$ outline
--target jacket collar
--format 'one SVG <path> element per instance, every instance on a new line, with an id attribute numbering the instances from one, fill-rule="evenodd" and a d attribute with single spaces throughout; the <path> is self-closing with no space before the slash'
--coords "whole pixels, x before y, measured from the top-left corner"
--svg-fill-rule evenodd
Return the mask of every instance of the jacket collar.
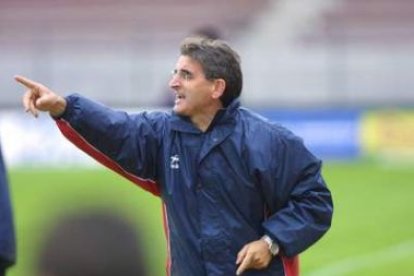
<path id="1" fill-rule="evenodd" d="M 240 101 L 236 99 L 231 102 L 228 107 L 218 110 L 209 127 L 206 132 L 212 131 L 214 129 L 222 125 L 235 125 L 235 116 L 236 112 L 240 105 Z M 195 127 L 189 119 L 190 118 L 178 115 L 174 112 L 173 112 L 170 120 L 171 124 L 171 129 L 177 131 L 181 132 L 196 133 L 202 133 L 202 131 Z"/>

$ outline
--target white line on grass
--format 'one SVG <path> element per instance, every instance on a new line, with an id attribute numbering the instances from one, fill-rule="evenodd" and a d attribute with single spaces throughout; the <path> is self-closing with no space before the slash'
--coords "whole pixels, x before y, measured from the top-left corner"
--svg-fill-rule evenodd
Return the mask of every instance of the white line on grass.
<path id="1" fill-rule="evenodd" d="M 363 255 L 343 259 L 330 265 L 323 268 L 306 273 L 306 276 L 331 276 L 333 275 L 338 276 L 343 275 L 380 264 L 390 263 L 397 260 L 407 257 L 414 254 L 414 240 L 408 240 L 400 244 L 376 251 Z"/>

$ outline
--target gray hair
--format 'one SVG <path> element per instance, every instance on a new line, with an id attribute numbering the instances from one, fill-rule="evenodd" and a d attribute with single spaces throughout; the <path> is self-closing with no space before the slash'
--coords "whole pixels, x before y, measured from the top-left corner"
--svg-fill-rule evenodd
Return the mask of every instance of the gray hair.
<path id="1" fill-rule="evenodd" d="M 181 44 L 180 51 L 181 55 L 190 57 L 200 63 L 205 75 L 205 78 L 209 80 L 219 79 L 220 78 L 224 80 L 226 84 L 223 94 L 220 98 L 223 106 L 227 107 L 232 101 L 240 96 L 242 88 L 242 74 L 240 64 L 240 56 L 227 44 L 221 40 L 217 40 L 201 37 L 194 36 L 185 38 Z"/>

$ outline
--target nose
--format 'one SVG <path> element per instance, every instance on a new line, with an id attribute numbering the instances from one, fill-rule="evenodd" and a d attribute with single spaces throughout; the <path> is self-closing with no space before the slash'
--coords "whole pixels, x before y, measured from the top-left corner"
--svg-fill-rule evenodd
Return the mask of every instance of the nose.
<path id="1" fill-rule="evenodd" d="M 173 89 L 175 89 L 179 87 L 181 83 L 180 84 L 180 79 L 178 75 L 176 74 L 172 74 L 171 78 L 169 82 L 169 87 Z"/>

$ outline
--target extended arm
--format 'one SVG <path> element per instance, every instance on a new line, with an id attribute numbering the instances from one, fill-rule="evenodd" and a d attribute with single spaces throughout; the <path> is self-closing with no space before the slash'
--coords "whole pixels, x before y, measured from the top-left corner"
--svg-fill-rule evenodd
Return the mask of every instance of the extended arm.
<path id="1" fill-rule="evenodd" d="M 125 112 L 117 111 L 78 95 L 72 95 L 65 98 L 58 95 L 45 86 L 41 84 L 20 76 L 15 76 L 16 80 L 28 89 L 23 98 L 24 109 L 37 117 L 40 111 L 45 111 L 55 118 L 59 128 L 65 137 L 79 148 L 102 164 L 156 195 L 159 195 L 159 187 L 155 181 L 157 177 L 157 162 L 159 146 L 159 138 L 161 134 L 163 123 L 162 116 L 150 116 L 146 113 L 130 115 Z"/>

